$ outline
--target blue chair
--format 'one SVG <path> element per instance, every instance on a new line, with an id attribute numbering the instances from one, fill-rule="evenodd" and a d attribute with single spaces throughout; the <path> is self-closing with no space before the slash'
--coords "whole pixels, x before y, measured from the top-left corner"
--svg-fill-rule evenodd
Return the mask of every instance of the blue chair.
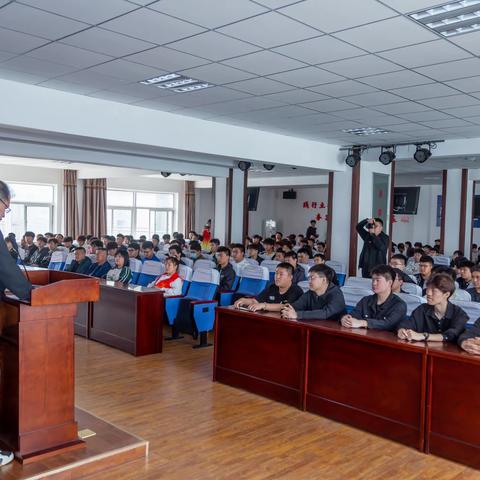
<path id="1" fill-rule="evenodd" d="M 269 272 L 269 277 L 270 283 L 273 283 L 274 281 L 275 272 L 276 268 L 280 262 L 275 260 L 264 260 L 261 264 L 261 266 L 267 268 Z"/>
<path id="2" fill-rule="evenodd" d="M 191 283 L 192 279 L 193 272 L 191 268 L 184 265 L 179 265 L 179 267 L 178 272 L 183 281 L 182 290 L 182 295 L 185 296 Z"/>
<path id="3" fill-rule="evenodd" d="M 163 274 L 165 270 L 164 264 L 158 261 L 148 260 L 143 262 L 140 273 L 137 280 L 137 284 L 145 287 L 152 282 L 156 280 L 155 279 Z"/>
<path id="4" fill-rule="evenodd" d="M 458 306 L 463 309 L 469 318 L 467 323 L 466 328 L 471 328 L 478 318 L 480 318 L 480 303 L 471 301 L 451 300 L 451 303 Z"/>
<path id="5" fill-rule="evenodd" d="M 129 261 L 130 268 L 132 272 L 132 278 L 131 283 L 136 285 L 139 279 L 143 264 L 140 260 L 134 258 L 130 258 Z"/>
<path id="6" fill-rule="evenodd" d="M 237 292 L 233 291 L 223 292 L 220 293 L 220 306 L 227 306 L 232 304 L 234 294 L 239 294 L 242 296 L 255 296 L 265 289 L 270 280 L 269 272 L 267 268 L 262 266 L 248 264 L 241 268 L 239 285 Z"/>
<path id="7" fill-rule="evenodd" d="M 220 276 L 218 271 L 214 269 L 199 269 L 193 272 L 192 280 L 186 296 L 165 297 L 165 302 L 167 317 L 169 324 L 173 326 L 178 313 L 181 300 L 186 299 L 192 300 L 190 304 L 194 322 L 200 338 L 200 343 L 192 348 L 201 348 L 209 346 L 208 341 L 208 331 L 213 329 L 215 317 L 215 307 L 219 304 L 214 298 L 218 289 Z"/>
<path id="8" fill-rule="evenodd" d="M 216 265 L 214 261 L 207 259 L 199 259 L 194 262 L 193 267 L 193 271 L 195 271 L 199 269 L 213 269 L 217 266 Z"/>
<path id="9" fill-rule="evenodd" d="M 426 303 L 426 299 L 421 296 L 413 294 L 407 293 L 397 293 L 396 295 L 400 297 L 406 303 L 407 307 L 407 317 L 410 317 L 412 312 L 419 306 L 424 303 Z"/>
<path id="10" fill-rule="evenodd" d="M 64 251 L 54 251 L 51 256 L 50 262 L 48 266 L 49 271 L 50 270 L 62 271 L 64 268 L 67 256 L 67 253 Z"/>
<path id="11" fill-rule="evenodd" d="M 366 296 L 373 295 L 373 290 L 366 288 L 362 288 L 350 286 L 342 286 L 341 289 L 345 299 L 346 309 L 347 313 L 351 313 L 357 304 L 362 298 Z"/>
<path id="12" fill-rule="evenodd" d="M 65 264 L 63 269 L 66 270 L 68 268 L 75 258 L 75 256 L 74 252 L 70 252 L 72 253 L 68 253 L 66 259 Z"/>
<path id="13" fill-rule="evenodd" d="M 336 261 L 332 260 L 327 260 L 325 264 L 335 270 L 337 278 L 338 281 L 340 286 L 344 286 L 345 285 L 346 277 L 347 277 L 345 267 L 341 262 Z"/>

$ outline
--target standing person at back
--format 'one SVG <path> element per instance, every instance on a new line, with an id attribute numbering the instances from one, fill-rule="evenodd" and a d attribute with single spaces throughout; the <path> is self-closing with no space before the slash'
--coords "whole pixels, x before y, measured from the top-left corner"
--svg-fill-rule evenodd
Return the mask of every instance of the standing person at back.
<path id="1" fill-rule="evenodd" d="M 383 231 L 383 221 L 379 218 L 367 218 L 357 224 L 356 229 L 364 243 L 360 256 L 359 267 L 362 271 L 362 278 L 371 278 L 370 272 L 377 265 L 388 263 L 386 261 L 389 239 L 387 235 Z"/>
<path id="2" fill-rule="evenodd" d="M 311 220 L 310 225 L 307 229 L 306 232 L 306 239 L 308 239 L 314 237 L 316 238 L 317 236 L 316 222 L 315 220 Z"/>

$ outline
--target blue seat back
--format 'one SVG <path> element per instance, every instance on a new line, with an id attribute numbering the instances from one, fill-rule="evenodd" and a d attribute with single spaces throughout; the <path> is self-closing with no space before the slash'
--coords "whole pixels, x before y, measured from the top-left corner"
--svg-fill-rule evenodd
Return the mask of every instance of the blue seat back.
<path id="1" fill-rule="evenodd" d="M 75 258 L 75 256 L 74 252 L 70 252 L 72 253 L 68 253 L 68 255 L 67 255 L 64 267 L 64 270 L 66 270 L 71 264 Z"/>
<path id="2" fill-rule="evenodd" d="M 142 286 L 146 286 L 152 282 L 158 277 L 163 274 L 165 269 L 164 264 L 158 261 L 147 260 L 143 262 L 142 267 L 140 273 L 138 277 L 137 284 Z"/>
<path id="3" fill-rule="evenodd" d="M 243 294 L 255 296 L 256 295 L 265 289 L 270 280 L 269 272 L 267 268 L 262 266 L 248 264 L 243 267 L 240 272 L 241 278 L 239 283 L 238 292 Z"/>
<path id="4" fill-rule="evenodd" d="M 139 279 L 142 267 L 142 262 L 139 260 L 134 258 L 130 258 L 129 261 L 129 265 L 132 272 L 132 278 L 131 283 L 136 285 Z"/>
<path id="5" fill-rule="evenodd" d="M 217 292 L 220 277 L 218 271 L 214 269 L 197 269 L 193 274 L 191 283 L 187 293 L 187 297 L 197 300 L 212 300 Z"/>
<path id="6" fill-rule="evenodd" d="M 193 272 L 191 268 L 184 265 L 179 265 L 179 267 L 178 272 L 183 281 L 182 290 L 182 295 L 186 295 L 191 283 L 192 279 Z"/>
<path id="7" fill-rule="evenodd" d="M 344 296 L 346 307 L 347 312 L 350 313 L 354 309 L 357 304 L 363 297 L 368 296 L 373 294 L 373 290 L 366 288 L 355 287 L 349 286 L 342 286 L 341 289 Z"/>
<path id="8" fill-rule="evenodd" d="M 55 270 L 59 271 L 64 269 L 67 253 L 64 251 L 54 251 L 52 254 L 48 268 L 50 270 Z"/>

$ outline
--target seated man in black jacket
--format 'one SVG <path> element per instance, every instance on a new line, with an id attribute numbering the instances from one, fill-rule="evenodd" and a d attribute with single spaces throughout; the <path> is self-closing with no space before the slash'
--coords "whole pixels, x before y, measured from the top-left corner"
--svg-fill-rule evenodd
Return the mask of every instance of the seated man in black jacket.
<path id="1" fill-rule="evenodd" d="M 358 233 L 364 242 L 364 243 L 359 260 L 359 267 L 362 271 L 362 276 L 369 279 L 371 270 L 376 266 L 382 264 L 386 264 L 389 237 L 383 232 L 383 221 L 379 218 L 369 218 L 361 221 L 356 227 Z"/>
<path id="2" fill-rule="evenodd" d="M 303 293 L 302 289 L 293 283 L 293 267 L 288 263 L 284 262 L 277 265 L 275 272 L 275 283 L 268 286 L 254 298 L 241 298 L 236 301 L 234 305 L 236 308 L 247 307 L 252 311 L 280 311 L 285 303 L 294 303 Z"/>
<path id="3" fill-rule="evenodd" d="M 50 251 L 47 245 L 47 237 L 41 236 L 37 238 L 37 248 L 34 252 L 30 258 L 30 264 L 34 266 L 41 266 L 42 262 L 49 256 Z"/>
<path id="4" fill-rule="evenodd" d="M 75 258 L 67 268 L 66 270 L 70 272 L 82 274 L 87 275 L 91 267 L 92 263 L 90 258 L 86 256 L 86 251 L 84 247 L 77 247 L 74 252 Z"/>
<path id="5" fill-rule="evenodd" d="M 34 232 L 28 231 L 24 233 L 24 242 L 22 242 L 22 247 L 23 247 L 25 251 L 24 264 L 30 264 L 32 255 L 38 250 L 37 246 L 34 243 L 35 236 Z"/>
<path id="6" fill-rule="evenodd" d="M 398 324 L 406 318 L 407 307 L 405 302 L 399 297 L 392 292 L 392 287 L 396 277 L 396 273 L 392 267 L 385 265 L 379 265 L 372 270 L 372 288 L 374 294 L 363 298 L 359 301 L 353 311 L 342 318 L 341 322 L 344 327 L 353 328 L 366 328 L 392 331 L 396 330 Z"/>
<path id="7" fill-rule="evenodd" d="M 334 283 L 335 275 L 335 271 L 326 265 L 314 265 L 309 271 L 308 277 L 309 287 L 310 290 L 302 295 L 297 301 L 289 305 L 285 305 L 281 312 L 283 318 L 294 319 L 316 320 L 333 319 L 340 319 L 345 312 L 345 301 L 340 287 Z"/>
<path id="8" fill-rule="evenodd" d="M 217 263 L 216 269 L 219 271 L 220 275 L 219 287 L 219 291 L 225 291 L 232 290 L 236 275 L 234 269 L 230 263 L 230 259 L 231 251 L 226 247 L 222 246 L 217 248 L 215 255 Z"/>
<path id="9" fill-rule="evenodd" d="M 465 330 L 463 334 L 458 338 L 458 344 L 462 349 L 471 354 L 480 355 L 480 319 L 479 317 L 471 329 Z"/>
<path id="10" fill-rule="evenodd" d="M 285 261 L 291 264 L 294 270 L 293 277 L 293 284 L 297 284 L 302 281 L 305 281 L 306 277 L 306 273 L 304 268 L 298 264 L 298 260 L 297 255 L 293 250 L 285 253 Z"/>
<path id="11" fill-rule="evenodd" d="M 432 257 L 427 255 L 423 255 L 420 259 L 419 264 L 419 273 L 415 275 L 417 280 L 417 284 L 422 288 L 422 295 L 425 295 L 426 291 L 426 287 L 427 283 L 432 276 L 432 270 L 434 266 L 434 262 Z"/>

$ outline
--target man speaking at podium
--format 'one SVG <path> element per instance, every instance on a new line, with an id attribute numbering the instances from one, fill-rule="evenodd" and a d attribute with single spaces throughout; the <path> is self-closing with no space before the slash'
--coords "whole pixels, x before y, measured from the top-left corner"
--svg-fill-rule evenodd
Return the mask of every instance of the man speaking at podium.
<path id="1" fill-rule="evenodd" d="M 3 234 L 0 230 L 0 296 L 7 289 L 16 295 L 20 300 L 30 300 L 32 286 L 19 269 L 15 261 L 8 251 Z M 7 184 L 0 180 L 0 222 L 10 210 L 11 193 Z M 14 457 L 12 452 L 4 451 L 0 450 L 0 467 L 12 461 Z"/>

